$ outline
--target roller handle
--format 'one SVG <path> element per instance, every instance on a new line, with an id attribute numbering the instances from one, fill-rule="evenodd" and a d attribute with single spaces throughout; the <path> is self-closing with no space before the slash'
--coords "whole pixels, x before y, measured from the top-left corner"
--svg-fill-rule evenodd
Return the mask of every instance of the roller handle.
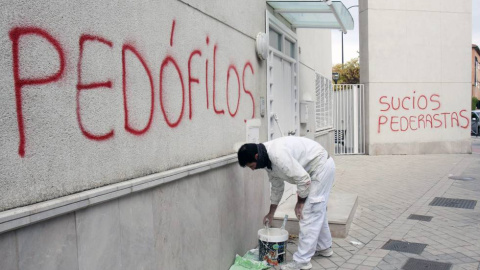
<path id="1" fill-rule="evenodd" d="M 281 229 L 285 229 L 286 224 L 288 219 L 288 215 L 285 215 L 281 228 Z"/>

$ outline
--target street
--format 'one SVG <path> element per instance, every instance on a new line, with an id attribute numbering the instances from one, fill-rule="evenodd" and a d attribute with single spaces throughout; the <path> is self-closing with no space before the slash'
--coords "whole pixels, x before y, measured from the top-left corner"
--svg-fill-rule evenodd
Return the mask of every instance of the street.
<path id="1" fill-rule="evenodd" d="M 334 255 L 328 258 L 316 257 L 312 258 L 313 270 L 326 269 L 374 269 L 378 270 L 401 269 L 479 269 L 480 255 L 480 207 L 477 203 L 480 193 L 480 139 L 472 136 L 472 146 L 474 154 L 450 154 L 432 155 L 338 156 L 334 158 L 337 167 L 334 191 L 359 194 L 359 204 L 348 236 L 344 239 L 335 237 L 333 247 Z M 435 200 L 447 198 L 457 200 L 467 200 L 473 204 L 473 209 L 463 209 L 454 203 L 448 207 L 432 205 Z M 290 260 L 297 247 L 294 241 L 288 247 Z"/>

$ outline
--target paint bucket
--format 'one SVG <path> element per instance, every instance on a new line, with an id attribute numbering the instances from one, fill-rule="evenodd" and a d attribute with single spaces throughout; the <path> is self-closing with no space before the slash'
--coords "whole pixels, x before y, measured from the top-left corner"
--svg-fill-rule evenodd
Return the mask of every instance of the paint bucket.
<path id="1" fill-rule="evenodd" d="M 266 228 L 258 230 L 259 246 L 259 261 L 266 261 L 269 265 L 274 266 L 284 262 L 286 258 L 287 245 L 287 241 L 289 236 L 287 231 L 283 229 L 279 228 Z"/>

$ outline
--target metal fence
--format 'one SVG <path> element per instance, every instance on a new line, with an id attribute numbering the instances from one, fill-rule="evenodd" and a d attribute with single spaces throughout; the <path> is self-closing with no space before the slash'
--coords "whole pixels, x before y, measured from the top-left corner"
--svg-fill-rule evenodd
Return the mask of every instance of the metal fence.
<path id="1" fill-rule="evenodd" d="M 335 154 L 341 155 L 344 154 L 365 154 L 365 139 L 366 135 L 365 124 L 365 98 L 364 85 L 358 84 L 339 84 L 333 86 L 333 102 L 334 106 L 333 113 L 333 125 L 335 134 Z"/>
<path id="2" fill-rule="evenodd" d="M 333 124 L 333 90 L 332 81 L 325 77 L 317 73 L 316 76 L 316 96 L 315 109 L 316 131 L 332 128 Z"/>

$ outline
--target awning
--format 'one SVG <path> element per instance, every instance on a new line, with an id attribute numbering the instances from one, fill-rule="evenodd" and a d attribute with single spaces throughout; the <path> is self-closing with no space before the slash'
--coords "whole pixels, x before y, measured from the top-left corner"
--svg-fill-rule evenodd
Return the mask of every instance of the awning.
<path id="1" fill-rule="evenodd" d="M 352 16 L 342 2 L 338 1 L 329 1 L 322 2 L 324 1 L 267 1 L 267 4 L 273 8 L 275 13 L 277 13 L 284 17 L 294 28 L 314 28 L 337 29 L 341 30 L 345 33 L 349 30 L 353 30 L 354 26 L 354 22 Z"/>

